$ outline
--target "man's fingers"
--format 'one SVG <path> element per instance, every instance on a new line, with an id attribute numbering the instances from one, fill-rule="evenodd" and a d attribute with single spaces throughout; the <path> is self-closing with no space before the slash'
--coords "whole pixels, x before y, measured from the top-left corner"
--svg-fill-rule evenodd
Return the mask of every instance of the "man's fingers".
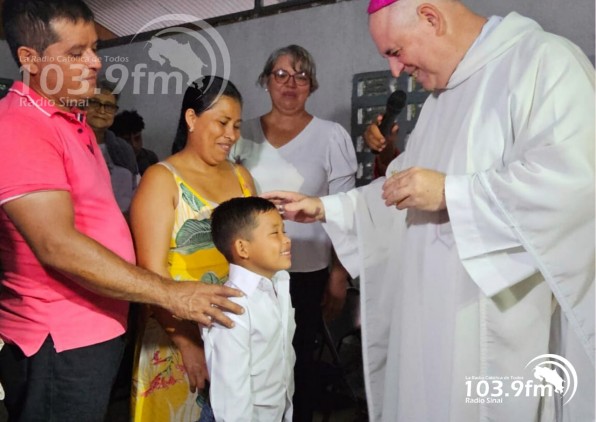
<path id="1" fill-rule="evenodd" d="M 189 389 L 191 393 L 195 393 L 197 388 L 196 383 L 193 382 L 191 377 L 189 377 Z"/>
<path id="2" fill-rule="evenodd" d="M 244 293 L 240 290 L 226 286 L 221 286 L 221 293 L 217 293 L 221 296 L 228 297 L 239 297 L 244 296 Z M 217 303 L 215 304 L 219 306 Z"/>
<path id="3" fill-rule="evenodd" d="M 217 308 L 211 308 L 211 309 L 198 316 L 195 320 L 199 323 L 200 326 L 210 328 L 212 327 L 214 322 L 216 322 L 221 325 L 225 327 L 230 328 L 234 327 L 234 322 L 220 310 Z"/>
<path id="4" fill-rule="evenodd" d="M 372 150 L 377 151 L 381 151 L 385 147 L 386 141 L 378 128 L 377 124 L 371 124 L 367 129 L 364 134 L 364 138 L 367 144 Z"/>
<path id="5" fill-rule="evenodd" d="M 228 328 L 234 327 L 234 323 L 229 317 L 225 315 L 223 311 L 217 308 L 213 308 L 213 309 L 205 313 L 208 323 L 203 325 L 209 327 L 213 326 L 212 325 L 214 321 Z"/>
<path id="6" fill-rule="evenodd" d="M 213 317 L 205 313 L 202 314 L 197 316 L 192 319 L 195 321 L 201 326 L 209 328 L 213 325 Z"/>
<path id="7" fill-rule="evenodd" d="M 301 203 L 289 203 L 284 205 L 284 211 L 293 213 L 302 211 L 305 212 L 309 213 L 310 210 L 305 205 L 307 204 Z M 319 208 L 315 208 L 315 213 L 318 209 Z"/>
<path id="8" fill-rule="evenodd" d="M 286 203 L 298 201 L 304 198 L 306 196 L 296 192 L 282 191 L 271 191 L 269 192 L 265 192 L 259 195 L 261 197 L 269 200 L 276 203 Z"/>
<path id="9" fill-rule="evenodd" d="M 237 304 L 223 297 L 217 297 L 217 296 L 212 299 L 211 304 L 212 311 L 219 310 L 228 311 L 239 315 L 244 313 L 244 308 Z"/>

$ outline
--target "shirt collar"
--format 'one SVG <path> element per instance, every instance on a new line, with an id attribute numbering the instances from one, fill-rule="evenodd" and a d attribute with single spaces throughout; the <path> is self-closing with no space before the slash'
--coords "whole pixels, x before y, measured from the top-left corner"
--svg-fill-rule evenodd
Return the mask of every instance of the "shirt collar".
<path id="1" fill-rule="evenodd" d="M 498 16 L 491 16 L 483 26 L 480 33 L 471 46 L 468 50 L 468 52 L 472 50 L 475 46 L 483 41 L 498 25 L 503 19 L 502 17 Z"/>
<path id="2" fill-rule="evenodd" d="M 289 280 L 289 273 L 286 271 L 278 271 L 271 280 L 238 265 L 230 264 L 229 269 L 229 281 L 250 297 L 261 285 L 262 290 L 267 287 L 271 288 L 280 281 Z"/>
<path id="3" fill-rule="evenodd" d="M 50 117 L 55 114 L 59 114 L 63 115 L 69 119 L 73 119 L 81 123 L 85 123 L 86 117 L 85 112 L 79 109 L 73 107 L 69 112 L 61 110 L 55 106 L 55 101 L 42 96 L 37 92 L 21 81 L 15 81 L 9 90 L 11 92 L 27 100 L 30 106 L 34 107 L 47 117 Z"/>

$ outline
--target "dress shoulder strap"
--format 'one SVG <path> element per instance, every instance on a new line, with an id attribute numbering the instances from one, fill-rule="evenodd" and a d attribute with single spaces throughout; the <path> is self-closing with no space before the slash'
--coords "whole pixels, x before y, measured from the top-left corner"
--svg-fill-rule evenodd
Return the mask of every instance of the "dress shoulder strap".
<path id="1" fill-rule="evenodd" d="M 178 187 L 180 194 L 183 198 L 188 195 L 193 196 L 203 205 L 211 209 L 210 202 L 205 199 L 188 184 L 180 175 L 176 169 L 172 164 L 165 161 L 161 161 L 156 164 L 161 165 L 168 169 L 172 174 Z"/>
<path id="2" fill-rule="evenodd" d="M 181 179 L 180 175 L 179 174 L 173 165 L 165 161 L 159 161 L 157 164 L 162 166 L 166 168 L 175 176 Z"/>
<path id="3" fill-rule="evenodd" d="M 231 164 L 232 166 L 240 184 L 241 189 L 244 196 L 244 197 L 248 197 L 253 195 L 249 187 L 241 173 L 239 169 L 239 165 L 232 163 Z"/>

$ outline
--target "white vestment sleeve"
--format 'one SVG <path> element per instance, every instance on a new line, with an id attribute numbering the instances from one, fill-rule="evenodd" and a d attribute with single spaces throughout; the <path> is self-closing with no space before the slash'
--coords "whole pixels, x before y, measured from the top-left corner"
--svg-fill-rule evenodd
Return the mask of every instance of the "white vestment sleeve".
<path id="1" fill-rule="evenodd" d="M 447 175 L 445 183 L 446 195 L 449 199 L 449 208 L 458 211 L 450 214 L 451 220 L 456 222 L 460 239 L 465 239 L 458 243 L 458 251 L 462 262 L 468 273 L 485 295 L 489 297 L 526 279 L 537 272 L 537 266 L 528 252 L 524 249 L 519 241 L 513 228 L 504 222 L 504 218 L 498 214 L 497 210 L 487 208 L 491 200 L 479 201 L 479 197 L 486 196 L 484 192 L 479 191 L 473 181 L 474 177 Z M 478 218 L 479 210 L 485 208 L 481 219 Z"/>
<path id="2" fill-rule="evenodd" d="M 356 197 L 358 193 L 356 189 L 352 189 L 346 193 L 343 192 L 333 195 L 326 196 L 321 198 L 325 212 L 326 222 L 322 225 L 329 236 L 339 260 L 349 273 L 352 278 L 358 277 L 359 273 L 359 260 L 354 221 L 354 214 Z"/>
<path id="3" fill-rule="evenodd" d="M 503 156 L 502 162 L 489 168 L 477 168 L 473 153 L 468 154 L 468 174 L 447 176 L 445 187 L 447 207 L 461 261 L 474 282 L 489 296 L 508 288 L 537 271 L 542 274 L 560 305 L 571 328 L 578 336 L 592 362 L 594 362 L 594 185 L 594 68 L 577 48 L 555 48 L 541 66 L 548 66 L 551 72 L 548 78 L 539 72 L 520 75 L 519 90 L 526 91 L 511 102 L 510 114 L 519 118 L 506 124 L 514 130 L 512 143 Z M 487 146 L 479 142 L 467 148 L 476 153 Z"/>
<path id="4" fill-rule="evenodd" d="M 364 250 L 358 251 L 358 236 L 370 234 L 374 237 L 377 233 L 384 233 L 388 223 L 393 217 L 387 213 L 392 209 L 385 206 L 381 198 L 383 184 L 386 178 L 380 178 L 363 187 L 354 189 L 347 192 L 321 197 L 325 213 L 326 221 L 323 226 L 331 240 L 337 256 L 352 278 L 359 277 L 361 270 L 361 262 L 373 262 L 381 259 L 388 254 L 381 241 L 370 243 Z M 359 218 L 365 218 L 371 221 L 370 229 L 366 233 L 358 233 L 356 226 L 357 208 L 361 214 L 366 212 L 366 216 L 358 215 Z M 359 209 L 357 204 L 362 201 L 365 205 Z"/>

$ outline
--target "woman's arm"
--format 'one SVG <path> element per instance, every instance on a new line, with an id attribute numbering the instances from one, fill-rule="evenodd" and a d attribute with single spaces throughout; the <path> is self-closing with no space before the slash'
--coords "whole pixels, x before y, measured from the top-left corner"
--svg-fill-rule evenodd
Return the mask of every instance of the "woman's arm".
<path id="1" fill-rule="evenodd" d="M 137 254 L 138 265 L 157 273 L 165 277 L 170 277 L 167 263 L 170 241 L 174 224 L 178 188 L 172 176 L 171 172 L 162 166 L 158 165 L 149 168 L 144 174 L 131 206 L 131 223 Z M 176 347 L 180 350 L 185 368 L 189 378 L 190 389 L 193 393 L 197 388 L 202 389 L 208 376 L 206 366 L 202 342 L 197 325 L 193 322 L 176 318 L 164 308 L 152 307 L 153 315 L 169 336 Z"/>

